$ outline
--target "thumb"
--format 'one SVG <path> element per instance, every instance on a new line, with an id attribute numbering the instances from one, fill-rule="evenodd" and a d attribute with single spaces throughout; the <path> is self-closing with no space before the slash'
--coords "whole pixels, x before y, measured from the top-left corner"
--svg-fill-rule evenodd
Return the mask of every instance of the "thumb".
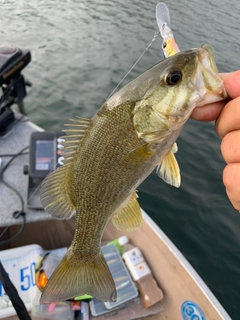
<path id="1" fill-rule="evenodd" d="M 222 78 L 225 87 L 229 96 L 233 99 L 239 96 L 240 96 L 240 70 L 230 73 L 224 73 L 220 74 L 220 77 Z"/>

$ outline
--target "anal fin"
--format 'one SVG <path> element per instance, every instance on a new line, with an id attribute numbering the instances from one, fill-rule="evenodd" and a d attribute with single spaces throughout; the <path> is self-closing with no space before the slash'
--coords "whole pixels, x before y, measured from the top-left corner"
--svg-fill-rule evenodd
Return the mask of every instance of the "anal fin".
<path id="1" fill-rule="evenodd" d="M 112 217 L 112 221 L 115 227 L 120 230 L 125 231 L 130 231 L 138 229 L 141 226 L 142 222 L 142 217 L 141 210 L 139 204 L 137 200 L 138 197 L 136 191 L 128 198 L 127 203 L 125 203 L 114 213 Z"/>

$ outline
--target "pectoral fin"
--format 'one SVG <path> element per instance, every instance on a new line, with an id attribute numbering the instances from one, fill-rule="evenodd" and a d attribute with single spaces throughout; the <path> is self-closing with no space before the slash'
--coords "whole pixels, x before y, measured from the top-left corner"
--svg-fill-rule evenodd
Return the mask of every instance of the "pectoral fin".
<path id="1" fill-rule="evenodd" d="M 165 182 L 178 188 L 180 186 L 181 182 L 180 170 L 176 159 L 173 153 L 176 149 L 174 145 L 175 145 L 174 143 L 173 148 L 173 149 L 168 152 L 165 156 L 163 160 L 158 166 L 156 172 L 160 178 L 162 178 Z"/>
<path id="2" fill-rule="evenodd" d="M 138 197 L 136 191 L 130 196 L 130 197 L 128 201 L 114 213 L 112 217 L 112 221 L 115 227 L 120 230 L 123 231 L 130 231 L 138 229 L 141 226 L 142 222 L 142 216 L 141 211 L 137 198 Z"/>
<path id="3" fill-rule="evenodd" d="M 176 153 L 178 151 L 178 147 L 176 142 L 175 142 L 172 147 L 171 151 L 174 153 Z"/>

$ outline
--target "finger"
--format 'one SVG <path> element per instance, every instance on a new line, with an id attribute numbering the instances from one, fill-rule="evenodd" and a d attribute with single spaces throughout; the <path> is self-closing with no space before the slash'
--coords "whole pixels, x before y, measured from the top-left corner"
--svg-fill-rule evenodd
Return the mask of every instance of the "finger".
<path id="1" fill-rule="evenodd" d="M 219 117 L 216 122 L 216 130 L 221 139 L 222 138 L 228 133 L 235 130 L 239 130 L 240 128 L 240 97 L 239 97 L 228 102 L 223 109 Z"/>
<path id="2" fill-rule="evenodd" d="M 223 182 L 226 188 L 226 191 L 229 198 L 234 208 L 240 211 L 240 164 L 238 163 L 231 163 L 226 166 L 223 172 Z"/>
<path id="3" fill-rule="evenodd" d="M 217 119 L 220 114 L 222 110 L 224 105 L 226 104 L 227 100 L 223 101 L 222 101 L 200 107 L 195 108 L 191 114 L 191 118 L 201 121 L 212 121 Z M 225 73 L 219 74 L 223 81 L 226 89 L 230 98 L 235 98 L 239 96 L 240 96 L 240 70 L 230 73 Z"/>
<path id="4" fill-rule="evenodd" d="M 192 113 L 191 116 L 192 119 L 200 121 L 204 121 L 206 122 L 216 120 L 219 116 L 222 110 L 226 103 L 226 101 L 222 101 L 218 102 L 195 108 Z"/>
<path id="5" fill-rule="evenodd" d="M 220 76 L 222 79 L 225 87 L 230 98 L 234 99 L 235 98 L 239 96 L 240 96 L 240 70 L 230 73 L 224 73 L 220 74 Z"/>
<path id="6" fill-rule="evenodd" d="M 240 164 L 240 143 L 237 142 L 240 141 L 240 130 L 236 131 L 233 131 L 224 136 L 224 137 L 221 143 L 221 150 L 224 160 L 228 163 L 235 163 L 239 162 Z"/>

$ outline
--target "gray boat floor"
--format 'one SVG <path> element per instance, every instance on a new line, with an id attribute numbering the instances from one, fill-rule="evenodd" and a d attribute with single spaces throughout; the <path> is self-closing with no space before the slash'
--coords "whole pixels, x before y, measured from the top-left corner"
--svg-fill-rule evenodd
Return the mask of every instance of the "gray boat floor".
<path id="1" fill-rule="evenodd" d="M 19 156 L 12 162 L 6 170 L 3 175 L 4 180 L 16 189 L 22 195 L 25 205 L 26 221 L 29 222 L 51 219 L 51 216 L 43 210 L 35 210 L 26 207 L 27 199 L 28 175 L 23 175 L 23 168 L 25 164 L 28 164 L 29 160 L 29 154 Z M 33 131 L 42 131 L 42 129 L 33 124 L 25 117 L 16 124 L 6 136 L 0 138 L 0 156 L 2 159 L 2 164 L 0 170 L 2 170 L 7 163 L 12 157 L 1 157 L 1 155 L 8 154 L 16 154 L 29 145 L 30 140 L 30 136 Z M 10 189 L 2 183 L 0 181 L 0 226 L 5 226 L 17 224 L 22 224 L 22 218 L 15 219 L 13 216 L 13 212 L 18 211 L 21 207 L 21 203 L 19 197 Z"/>

